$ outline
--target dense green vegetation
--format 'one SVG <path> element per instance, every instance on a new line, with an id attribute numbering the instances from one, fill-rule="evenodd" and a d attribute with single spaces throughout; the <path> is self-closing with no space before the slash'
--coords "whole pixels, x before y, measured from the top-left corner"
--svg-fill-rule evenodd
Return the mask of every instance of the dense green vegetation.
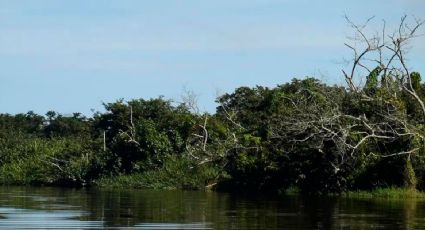
<path id="1" fill-rule="evenodd" d="M 425 88 L 419 73 L 409 71 L 403 58 L 405 42 L 415 36 L 409 26 L 410 31 L 399 32 L 399 37 L 393 37 L 392 43 L 381 44 L 379 39 L 367 39 L 364 51 L 355 51 L 352 69 L 344 73 L 348 87 L 325 84 L 314 78 L 296 79 L 273 88 L 258 86 L 253 88 L 241 87 L 217 98 L 218 107 L 215 113 L 199 113 L 194 102 L 193 94 L 185 95 L 183 103 L 174 103 L 161 97 L 147 100 L 118 101 L 104 104 L 105 112 L 99 112 L 89 118 L 77 113 L 67 117 L 52 111 L 43 116 L 32 113 L 11 115 L 0 114 L 0 182 L 4 184 L 86 186 L 90 185 L 105 186 L 195 189 L 208 188 L 251 191 L 281 191 L 294 187 L 305 193 L 338 193 L 350 190 L 371 189 L 378 187 L 403 187 L 413 190 L 425 190 L 425 137 Z M 387 50 L 389 59 L 381 58 Z M 359 27 L 355 27 L 359 34 L 363 35 Z M 355 76 L 363 76 L 360 81 L 356 80 Z"/>
<path id="2" fill-rule="evenodd" d="M 383 85 L 377 85 L 370 100 L 362 100 L 359 94 L 338 86 L 328 86 L 315 79 L 307 78 L 280 85 L 274 88 L 258 87 L 253 88 L 241 87 L 216 99 L 220 104 L 215 114 L 192 113 L 185 104 L 175 104 L 162 98 L 146 100 L 119 101 L 105 104 L 106 113 L 96 113 L 91 119 L 78 114 L 66 117 L 51 111 L 42 116 L 32 113 L 12 115 L 0 114 L 0 181 L 4 184 L 33 184 L 79 186 L 84 185 L 163 188 L 201 189 L 210 186 L 221 189 L 282 190 L 295 185 L 303 192 L 337 192 L 378 187 L 401 186 L 425 189 L 425 163 L 421 155 L 425 148 L 422 138 L 423 128 L 422 115 L 410 96 L 400 91 L 396 97 Z M 425 98 L 425 84 L 417 84 L 421 98 Z"/>

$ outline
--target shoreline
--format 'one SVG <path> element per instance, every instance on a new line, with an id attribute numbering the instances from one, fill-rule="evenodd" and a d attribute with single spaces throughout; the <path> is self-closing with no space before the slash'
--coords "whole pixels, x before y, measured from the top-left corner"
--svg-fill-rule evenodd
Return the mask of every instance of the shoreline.
<path id="1" fill-rule="evenodd" d="M 183 188 L 175 186 L 160 184 L 143 184 L 143 182 L 138 184 L 134 183 L 124 183 L 127 181 L 112 182 L 112 180 L 117 178 L 108 178 L 101 183 L 97 183 L 87 186 L 81 186 L 45 184 L 0 184 L 0 186 L 5 187 L 11 186 L 14 187 L 46 187 L 70 189 L 102 189 L 135 190 L 146 190 L 169 191 L 205 191 L 250 194 L 259 194 L 270 193 L 279 196 L 289 196 L 312 197 L 316 196 L 319 197 L 328 197 L 370 199 L 374 198 L 385 199 L 425 199 L 425 191 L 422 191 L 399 187 L 376 188 L 371 190 L 353 190 L 340 193 L 335 193 L 321 194 L 317 193 L 305 194 L 301 193 L 298 188 L 294 187 L 287 188 L 286 190 L 280 191 L 254 191 L 218 190 L 212 189 L 206 185 L 203 189 L 199 188 Z"/>

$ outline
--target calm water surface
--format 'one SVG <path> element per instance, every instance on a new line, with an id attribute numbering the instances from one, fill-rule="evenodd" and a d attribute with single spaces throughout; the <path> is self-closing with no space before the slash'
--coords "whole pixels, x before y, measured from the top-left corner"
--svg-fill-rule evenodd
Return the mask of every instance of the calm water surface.
<path id="1" fill-rule="evenodd" d="M 0 229 L 425 229 L 425 202 L 418 200 L 355 199 L 339 198 L 318 198 L 255 196 L 245 196 L 211 192 L 165 191 L 139 190 L 123 190 L 71 189 L 21 187 L 0 187 Z"/>

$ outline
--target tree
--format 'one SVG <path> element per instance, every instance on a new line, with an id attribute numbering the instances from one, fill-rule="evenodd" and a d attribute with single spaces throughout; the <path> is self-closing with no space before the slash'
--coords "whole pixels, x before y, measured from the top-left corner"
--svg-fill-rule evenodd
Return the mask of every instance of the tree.
<path id="1" fill-rule="evenodd" d="M 384 26 L 381 34 L 368 37 L 365 31 L 370 19 L 363 25 L 355 25 L 350 19 L 346 18 L 351 27 L 355 30 L 354 44 L 344 44 L 353 51 L 353 57 L 351 61 L 351 67 L 349 71 L 342 70 L 348 86 L 344 104 L 331 102 L 335 97 L 326 97 L 327 93 L 323 93 L 328 102 L 330 108 L 327 112 L 309 108 L 309 116 L 306 120 L 300 115 L 286 124 L 303 137 L 297 139 L 295 134 L 293 140 L 305 144 L 309 141 L 319 139 L 317 148 L 318 152 L 325 152 L 332 148 L 336 148 L 333 152 L 334 157 L 328 158 L 329 163 L 334 169 L 335 175 L 343 172 L 348 166 L 356 164 L 357 160 L 369 156 L 374 156 L 380 158 L 392 157 L 402 155 L 407 155 L 406 167 L 410 167 L 410 156 L 423 150 L 424 139 L 423 134 L 423 125 L 409 118 L 406 111 L 406 104 L 414 100 L 419 107 L 422 114 L 422 122 L 425 118 L 425 110 L 423 98 L 418 91 L 420 77 L 415 73 L 411 73 L 405 61 L 406 46 L 411 39 L 415 38 L 418 29 L 424 22 L 420 20 L 415 20 L 412 27 L 406 23 L 407 17 L 403 16 L 397 31 L 388 35 Z M 414 174 L 405 179 L 412 182 Z M 414 173 L 413 169 L 406 171 Z M 364 86 L 360 84 L 366 82 Z"/>

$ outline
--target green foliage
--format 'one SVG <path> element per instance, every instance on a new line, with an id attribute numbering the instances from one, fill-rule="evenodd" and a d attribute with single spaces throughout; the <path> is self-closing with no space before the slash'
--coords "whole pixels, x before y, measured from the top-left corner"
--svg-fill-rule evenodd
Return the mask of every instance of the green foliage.
<path id="1" fill-rule="evenodd" d="M 376 188 L 372 190 L 360 190 L 347 192 L 342 195 L 344 195 L 348 197 L 361 198 L 379 198 L 406 199 L 417 198 L 424 199 L 425 197 L 425 193 L 415 190 L 397 187 L 388 187 L 386 188 Z"/>
<path id="2" fill-rule="evenodd" d="M 0 166 L 0 181 L 5 184 L 53 184 L 82 185 L 88 183 L 89 172 L 94 165 L 92 161 L 94 153 L 87 149 L 87 144 L 81 144 L 83 140 L 73 139 L 44 139 L 38 138 L 30 139 L 26 137 L 17 137 L 20 144 L 15 148 L 1 149 L 2 164 Z"/>
<path id="3" fill-rule="evenodd" d="M 404 179 L 404 184 L 405 188 L 415 190 L 417 185 L 417 181 L 414 169 L 413 168 L 410 157 L 406 160 L 406 165 L 403 173 Z"/>
<path id="4" fill-rule="evenodd" d="M 418 90 L 420 90 L 421 86 L 421 75 L 417 72 L 412 72 L 410 76 L 410 77 L 412 84 L 413 89 Z"/>
<path id="5" fill-rule="evenodd" d="M 48 116 L 47 122 L 48 124 L 44 126 L 43 131 L 44 135 L 51 138 L 54 137 L 65 137 L 72 136 L 70 137 L 81 136 L 89 136 L 90 123 L 91 121 L 79 113 L 74 113 L 72 116 L 66 117 L 51 111 L 46 114 L 47 118 Z"/>
<path id="6" fill-rule="evenodd" d="M 184 104 L 176 105 L 171 101 L 162 98 L 133 100 L 126 102 L 122 100 L 105 104 L 105 111 L 88 118 L 76 113 L 68 117 L 50 110 L 44 117 L 31 112 L 16 115 L 0 114 L 0 184 L 38 184 L 80 186 L 92 185 L 122 187 L 184 189 L 204 189 L 208 187 L 237 190 L 262 190 L 283 191 L 295 187 L 302 193 L 339 193 L 352 190 L 394 186 L 425 189 L 425 161 L 422 156 L 425 152 L 423 135 L 425 131 L 420 106 L 412 95 L 402 90 L 405 85 L 390 75 L 384 77 L 381 67 L 376 67 L 367 77 L 366 85 L 357 93 L 338 86 L 329 86 L 314 78 L 296 79 L 276 87 L 241 87 L 216 99 L 219 105 L 215 114 L 192 114 Z M 413 88 L 420 98 L 425 98 L 424 88 L 419 74 L 414 72 L 410 75 Z M 373 134 L 372 137 L 365 138 L 366 134 Z M 404 153 L 397 156 L 391 153 Z"/>
<path id="7" fill-rule="evenodd" d="M 367 76 L 366 81 L 366 88 L 371 89 L 376 89 L 378 86 L 378 79 L 380 72 L 381 74 L 382 68 L 379 66 L 377 67 L 371 71 L 369 75 Z"/>
<path id="8" fill-rule="evenodd" d="M 129 187 L 138 188 L 167 189 L 205 189 L 205 186 L 215 183 L 217 179 L 224 175 L 221 169 L 212 166 L 204 165 L 195 165 L 188 157 L 182 156 L 170 156 L 165 159 L 164 165 L 160 168 L 146 171 L 142 173 L 138 173 L 127 175 L 121 175 L 103 178 L 96 182 L 96 185 L 104 187 L 114 187 L 125 188 Z"/>

